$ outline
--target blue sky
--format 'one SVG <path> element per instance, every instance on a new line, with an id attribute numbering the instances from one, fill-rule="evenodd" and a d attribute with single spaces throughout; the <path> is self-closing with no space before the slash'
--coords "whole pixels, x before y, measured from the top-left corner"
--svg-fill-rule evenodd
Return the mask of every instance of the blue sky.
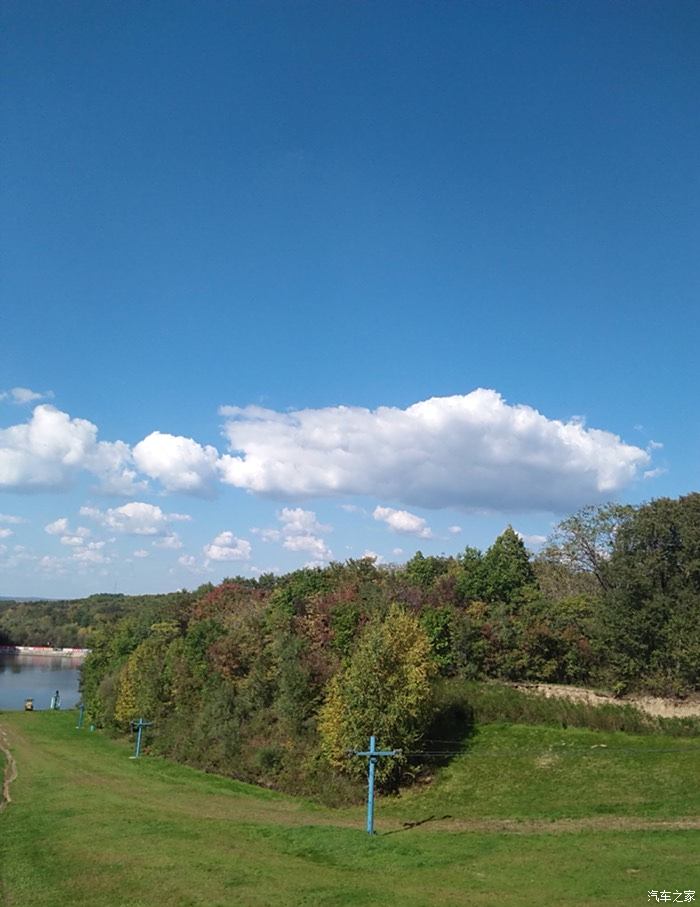
<path id="1" fill-rule="evenodd" d="M 536 547 L 559 518 L 584 504 L 613 499 L 634 501 L 697 490 L 700 459 L 697 350 L 700 342 L 699 278 L 700 10 L 695 2 L 470 3 L 25 3 L 9 1 L 2 8 L 2 268 L 0 332 L 0 594 L 63 596 L 103 591 L 164 591 L 231 576 L 373 553 L 398 562 L 416 551 L 453 553 L 470 544 L 485 548 L 509 521 Z"/>

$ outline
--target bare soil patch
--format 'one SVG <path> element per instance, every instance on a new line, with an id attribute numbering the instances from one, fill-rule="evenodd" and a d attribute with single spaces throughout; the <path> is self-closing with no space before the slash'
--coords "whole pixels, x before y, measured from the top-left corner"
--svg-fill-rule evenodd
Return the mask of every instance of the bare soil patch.
<path id="1" fill-rule="evenodd" d="M 513 687 L 523 692 L 539 695 L 549 698 L 561 698 L 590 705 L 630 705 L 651 716 L 666 718 L 700 717 L 700 697 L 683 700 L 646 696 L 632 696 L 622 699 L 616 698 L 611 694 L 573 686 L 539 683 L 513 683 Z"/>

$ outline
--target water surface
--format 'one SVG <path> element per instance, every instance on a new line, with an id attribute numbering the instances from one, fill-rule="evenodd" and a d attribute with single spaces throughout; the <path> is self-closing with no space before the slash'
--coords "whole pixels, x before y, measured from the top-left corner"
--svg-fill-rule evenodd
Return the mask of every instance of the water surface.
<path id="1" fill-rule="evenodd" d="M 22 710 L 26 698 L 34 698 L 34 709 L 48 709 L 54 692 L 59 689 L 62 708 L 73 708 L 80 699 L 78 688 L 81 659 L 58 656 L 43 656 L 0 653 L 0 710 Z"/>

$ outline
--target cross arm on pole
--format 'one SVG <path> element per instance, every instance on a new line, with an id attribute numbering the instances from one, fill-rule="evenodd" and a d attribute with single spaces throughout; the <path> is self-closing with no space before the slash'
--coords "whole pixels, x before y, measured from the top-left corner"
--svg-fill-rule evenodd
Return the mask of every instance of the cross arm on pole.
<path id="1" fill-rule="evenodd" d="M 369 835 L 374 835 L 374 797 L 375 769 L 380 757 L 392 757 L 401 755 L 401 750 L 397 749 L 389 750 L 376 750 L 376 739 L 375 735 L 370 735 L 369 749 L 365 751 L 360 751 L 356 750 L 350 751 L 352 755 L 368 758 L 368 789 L 367 812 L 367 831 Z"/>
<path id="2" fill-rule="evenodd" d="M 351 751 L 353 755 L 365 757 L 388 757 L 402 755 L 402 749 L 395 749 L 393 750 L 387 750 L 383 751 L 379 750 L 369 751 Z"/>

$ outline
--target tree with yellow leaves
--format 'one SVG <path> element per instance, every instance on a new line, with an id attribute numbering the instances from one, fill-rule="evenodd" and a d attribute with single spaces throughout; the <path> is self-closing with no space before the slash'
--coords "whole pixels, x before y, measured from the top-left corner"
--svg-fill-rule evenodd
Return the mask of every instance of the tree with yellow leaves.
<path id="1" fill-rule="evenodd" d="M 417 619 L 394 603 L 384 619 L 377 619 L 368 625 L 357 647 L 343 668 L 330 680 L 325 701 L 319 713 L 319 726 L 323 753 L 332 765 L 350 774 L 361 775 L 366 771 L 365 761 L 348 757 L 348 750 L 366 749 L 371 733 L 376 736 L 378 748 L 399 748 L 409 752 L 415 746 L 425 729 L 429 716 L 431 689 L 430 680 L 433 670 L 428 637 Z M 397 784 L 406 761 L 406 755 L 383 760 L 377 767 L 377 779 L 385 788 Z"/>

